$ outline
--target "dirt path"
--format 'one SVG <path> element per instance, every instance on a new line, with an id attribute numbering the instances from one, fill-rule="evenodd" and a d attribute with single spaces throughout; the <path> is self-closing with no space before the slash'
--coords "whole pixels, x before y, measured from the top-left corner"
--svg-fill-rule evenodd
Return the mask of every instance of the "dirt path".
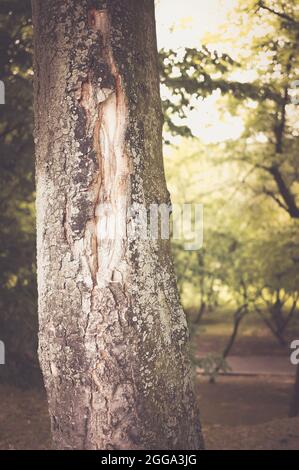
<path id="1" fill-rule="evenodd" d="M 204 431 L 205 440 L 207 449 L 212 450 L 299 450 L 299 418 L 294 418 L 290 419 L 286 418 L 285 419 L 275 420 L 254 426 L 245 426 L 231 427 L 219 425 L 205 426 Z"/>
<path id="2" fill-rule="evenodd" d="M 230 356 L 227 358 L 227 362 L 231 369 L 230 373 L 246 375 L 267 375 L 290 376 L 295 376 L 296 366 L 291 364 L 288 356 L 242 356 Z"/>

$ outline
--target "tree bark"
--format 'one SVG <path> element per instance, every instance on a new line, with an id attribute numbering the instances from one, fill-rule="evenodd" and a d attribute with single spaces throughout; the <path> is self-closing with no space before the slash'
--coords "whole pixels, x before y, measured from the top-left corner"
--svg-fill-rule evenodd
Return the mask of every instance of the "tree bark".
<path id="1" fill-rule="evenodd" d="M 118 225 L 110 227 L 112 235 L 107 242 L 101 238 L 101 204 L 109 202 L 116 218 L 133 203 L 146 205 L 169 202 L 163 168 L 161 135 L 162 123 L 153 0 L 112 0 L 102 1 L 80 0 L 33 0 L 33 13 L 35 57 L 35 119 L 37 206 L 37 245 L 39 312 L 39 355 L 48 397 L 54 443 L 58 449 L 200 449 L 203 445 L 188 353 L 188 334 L 186 320 L 178 299 L 177 289 L 167 240 L 145 240 L 138 236 L 122 240 L 117 237 Z M 125 217 L 126 230 L 132 223 L 132 216 Z"/>

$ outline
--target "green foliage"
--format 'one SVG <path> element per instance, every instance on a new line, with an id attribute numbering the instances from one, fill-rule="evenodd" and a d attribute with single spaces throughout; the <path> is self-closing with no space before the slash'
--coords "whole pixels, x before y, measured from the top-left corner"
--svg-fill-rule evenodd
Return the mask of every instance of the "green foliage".
<path id="1" fill-rule="evenodd" d="M 180 126 L 180 122 L 196 104 L 196 100 L 203 100 L 218 89 L 226 98 L 222 106 L 233 114 L 241 112 L 246 126 L 241 139 L 227 154 L 228 158 L 239 159 L 254 167 L 257 172 L 267 173 L 262 175 L 255 190 L 270 197 L 293 218 L 299 218 L 299 204 L 297 200 L 299 165 L 297 155 L 299 134 L 298 129 L 298 106 L 292 103 L 293 84 L 299 75 L 299 56 L 298 52 L 299 32 L 299 14 L 298 9 L 292 0 L 268 2 L 247 0 L 240 2 L 240 6 L 234 17 L 234 21 L 239 23 L 239 35 L 228 39 L 240 46 L 239 59 L 234 60 L 227 55 L 214 52 L 204 46 L 200 49 L 186 49 L 182 51 L 162 51 L 161 55 L 162 83 L 167 87 L 169 97 L 164 102 L 167 129 L 183 136 L 191 136 L 191 131 L 186 125 Z M 248 45 L 250 29 L 257 32 Z M 247 41 L 244 53 L 244 35 Z M 237 73 L 239 80 L 232 79 Z"/>
<path id="2" fill-rule="evenodd" d="M 298 177 L 299 173 L 298 146 L 298 107 L 292 101 L 292 82 L 299 77 L 299 10 L 293 1 L 248 1 L 242 1 L 230 19 L 237 27 L 220 31 L 216 43 L 225 40 L 240 48 L 235 58 L 211 50 L 212 46 L 180 51 L 163 51 L 161 55 L 162 82 L 168 90 L 168 98 L 164 103 L 167 129 L 188 137 L 192 132 L 185 126 L 180 128 L 179 123 L 196 104 L 197 100 L 204 100 L 216 90 L 220 90 L 223 98 L 219 103 L 223 109 L 240 118 L 244 124 L 244 131 L 239 139 L 216 145 L 197 144 L 197 150 L 184 151 L 195 145 L 183 141 L 180 151 L 173 152 L 172 159 L 166 160 L 171 192 L 175 198 L 205 203 L 204 247 L 200 253 L 183 253 L 178 245 L 174 248 L 181 295 L 186 306 L 200 310 L 203 304 L 229 304 L 234 309 L 246 303 L 250 311 L 259 311 L 268 325 L 276 331 L 284 329 L 296 311 L 298 292 L 298 226 L 299 210 Z M 204 181 L 213 181 L 211 190 Z M 178 178 L 180 183 L 173 184 Z"/>
<path id="3" fill-rule="evenodd" d="M 205 303 L 205 315 L 214 311 L 216 307 L 228 307 L 235 309 L 247 304 L 249 313 L 261 308 L 267 322 L 273 320 L 273 309 L 276 303 L 278 289 L 282 304 L 281 314 L 284 323 L 287 319 L 290 311 L 299 294 L 299 274 L 298 265 L 299 241 L 298 220 L 293 220 L 268 197 L 263 197 L 262 201 L 253 196 L 251 187 L 261 175 L 250 174 L 250 182 L 244 182 L 244 178 L 247 174 L 246 165 L 242 162 L 227 159 L 226 154 L 229 150 L 225 147 L 225 155 L 221 158 L 224 145 L 203 145 L 199 143 L 183 141 L 181 146 L 166 158 L 166 166 L 167 178 L 174 202 L 186 201 L 203 203 L 205 208 L 204 223 L 204 247 L 199 251 L 188 252 L 183 250 L 183 244 L 173 241 L 173 249 L 181 296 L 185 307 L 195 312 L 194 321 Z M 188 145 L 192 148 L 190 157 L 184 153 Z M 214 190 L 209 182 L 213 181 Z"/>

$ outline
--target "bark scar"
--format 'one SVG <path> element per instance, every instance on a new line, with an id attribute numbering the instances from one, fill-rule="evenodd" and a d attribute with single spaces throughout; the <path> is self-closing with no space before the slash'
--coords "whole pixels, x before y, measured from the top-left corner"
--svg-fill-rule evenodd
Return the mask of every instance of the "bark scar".
<path id="1" fill-rule="evenodd" d="M 94 286 L 103 287 L 114 281 L 114 271 L 124 273 L 124 237 L 120 236 L 120 232 L 126 234 L 126 215 L 129 198 L 129 165 L 125 147 L 125 138 L 128 120 L 128 105 L 122 79 L 114 59 L 111 43 L 111 25 L 107 10 L 98 10 L 92 9 L 88 16 L 89 26 L 101 36 L 102 44 L 102 53 L 99 62 L 96 77 L 94 69 L 90 70 L 87 81 L 82 83 L 77 98 L 80 104 L 85 109 L 87 124 L 86 133 L 92 136 L 94 150 L 98 160 L 99 171 L 95 178 L 92 189 L 94 196 L 94 217 L 86 225 L 84 240 L 85 250 L 88 259 L 88 263 L 93 280 Z"/>

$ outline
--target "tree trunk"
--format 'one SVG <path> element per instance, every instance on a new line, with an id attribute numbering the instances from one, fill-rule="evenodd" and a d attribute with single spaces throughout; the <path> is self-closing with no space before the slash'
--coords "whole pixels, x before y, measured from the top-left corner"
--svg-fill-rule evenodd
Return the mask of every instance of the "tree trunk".
<path id="1" fill-rule="evenodd" d="M 215 383 L 215 378 L 217 375 L 222 365 L 224 360 L 227 358 L 231 351 L 233 346 L 234 346 L 238 333 L 241 322 L 246 314 L 248 313 L 248 306 L 247 304 L 243 304 L 242 306 L 238 308 L 234 314 L 234 323 L 232 333 L 222 353 L 221 360 L 216 366 L 213 375 L 210 379 L 210 383 Z"/>
<path id="2" fill-rule="evenodd" d="M 167 240 L 146 240 L 141 237 L 119 238 L 120 214 L 125 214 L 125 232 L 134 221 L 127 210 L 132 203 L 146 205 L 170 202 L 163 171 L 161 134 L 162 124 L 154 12 L 154 0 L 112 0 L 102 1 L 80 0 L 33 0 L 33 18 L 35 42 L 35 83 L 38 289 L 39 293 L 39 355 L 48 397 L 54 443 L 59 449 L 199 449 L 203 445 L 188 353 L 188 334 L 185 316 L 180 305 Z M 117 219 L 117 225 L 109 224 L 109 239 L 102 238 L 104 216 L 102 206 L 105 202 L 110 204 L 109 218 L 113 214 Z"/>

